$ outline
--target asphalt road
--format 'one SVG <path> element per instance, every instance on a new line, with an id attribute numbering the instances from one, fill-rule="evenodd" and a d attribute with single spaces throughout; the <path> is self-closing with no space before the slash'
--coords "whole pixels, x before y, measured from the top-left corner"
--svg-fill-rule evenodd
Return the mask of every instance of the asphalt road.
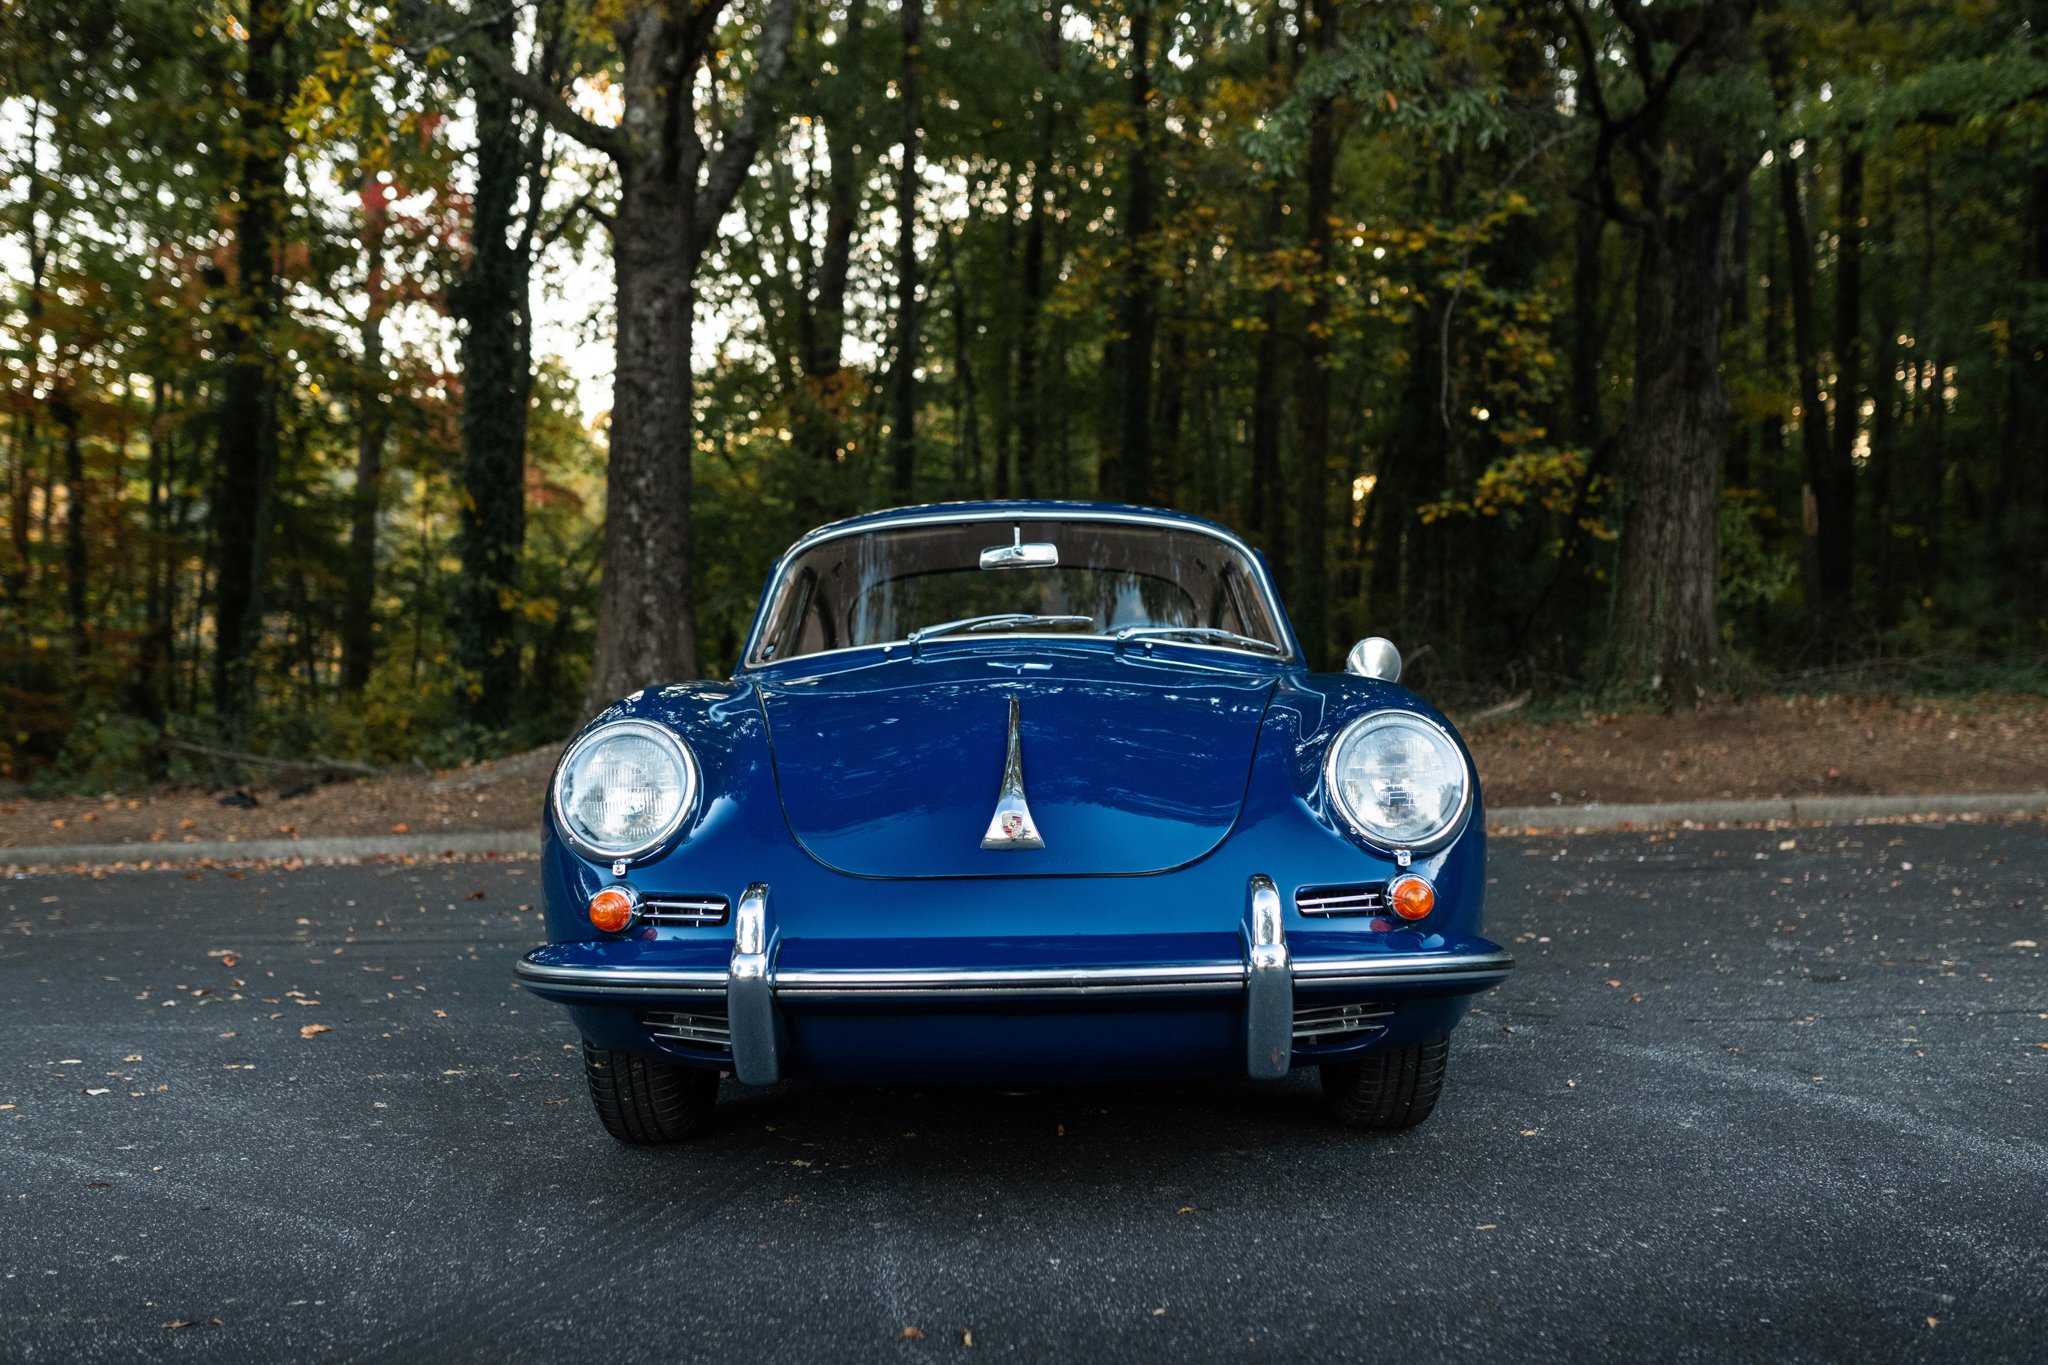
<path id="1" fill-rule="evenodd" d="M 693 1147 L 628 1151 L 605 1138 L 588 1107 L 565 1015 L 511 986 L 509 962 L 538 935 L 532 863 L 38 877 L 0 882 L 0 1359 L 27 1361 L 555 1360 L 1322 1359 L 2037 1361 L 2048 1359 L 2048 959 L 2048 825 L 2023 823 L 1496 840 L 1491 925 L 1521 965 L 1458 1034 L 1446 1099 L 1424 1129 L 1387 1139 L 1326 1128 L 1311 1080 L 1034 1092 L 804 1087 L 728 1094 L 724 1129 Z"/>

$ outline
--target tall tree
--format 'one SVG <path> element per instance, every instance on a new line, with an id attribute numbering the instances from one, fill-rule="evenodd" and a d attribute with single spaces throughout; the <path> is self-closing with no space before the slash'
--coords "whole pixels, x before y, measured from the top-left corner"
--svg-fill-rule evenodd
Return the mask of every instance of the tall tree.
<path id="1" fill-rule="evenodd" d="M 1150 261 L 1154 225 L 1153 104 L 1152 0 L 1134 0 L 1128 8 L 1127 89 L 1130 144 L 1127 156 L 1122 250 L 1124 257 L 1118 328 L 1120 401 L 1116 491 L 1127 502 L 1145 504 L 1153 499 L 1152 437 L 1154 356 L 1158 324 L 1157 290 Z"/>
<path id="2" fill-rule="evenodd" d="M 264 583 L 278 454 L 278 359 L 273 346 L 281 295 L 276 259 L 285 200 L 286 154 L 285 102 L 295 82 L 290 74 L 287 8 L 283 0 L 253 0 L 249 6 L 236 103 L 240 149 L 239 168 L 227 212 L 234 226 L 234 272 L 220 305 L 221 352 L 227 361 L 219 419 L 219 456 L 214 504 L 214 531 L 216 544 L 214 706 L 225 729 L 236 735 L 247 725 L 255 697 L 255 654 L 262 637 Z"/>
<path id="3" fill-rule="evenodd" d="M 1299 633 L 1312 661 L 1320 660 L 1329 646 L 1329 586 L 1328 529 L 1331 496 L 1331 299 L 1333 264 L 1331 234 L 1336 160 L 1335 89 L 1319 83 L 1309 102 L 1308 152 L 1303 167 L 1304 185 L 1303 246 L 1307 274 L 1302 284 L 1306 297 L 1296 378 L 1295 415 L 1298 513 L 1295 617 Z M 1326 66 L 1336 48 L 1338 22 L 1336 0 L 1304 0 L 1303 33 L 1313 57 Z"/>
<path id="4" fill-rule="evenodd" d="M 1735 190 L 1756 162 L 1760 100 L 1749 53 L 1754 0 L 1707 0 L 1672 6 L 1617 0 L 1619 73 L 1603 70 L 1603 50 L 1576 0 L 1567 0 L 1577 43 L 1584 97 L 1598 128 L 1594 167 L 1603 208 L 1638 236 L 1633 387 L 1621 443 L 1622 529 L 1607 670 L 1611 683 L 1677 703 L 1693 704 L 1717 676 L 1717 520 L 1722 458 L 1731 410 L 1721 375 L 1728 216 Z M 1617 152 L 1625 156 L 1633 173 L 1632 195 L 1618 184 Z"/>
<path id="5" fill-rule="evenodd" d="M 730 115 L 715 146 L 706 142 L 704 92 L 720 89 L 719 59 L 734 50 L 718 31 L 728 0 L 699 0 L 686 10 L 661 0 L 625 0 L 612 14 L 610 33 L 622 63 L 622 123 L 614 128 L 586 119 L 559 94 L 472 38 L 465 50 L 567 136 L 611 159 L 619 178 L 618 202 L 610 217 L 616 293 L 616 362 L 606 490 L 603 572 L 595 657 L 586 698 L 587 711 L 651 683 L 693 677 L 699 666 L 692 558 L 693 342 L 697 272 L 771 124 L 773 96 L 792 42 L 797 0 L 766 0 L 752 42 L 752 66 L 737 113 Z"/>
<path id="6" fill-rule="evenodd" d="M 384 456 L 390 426 L 385 390 L 385 324 L 390 304 L 385 269 L 388 204 L 393 190 L 373 175 L 365 178 L 361 190 L 365 301 L 359 331 L 361 366 L 355 399 L 357 434 L 355 481 L 350 500 L 350 530 L 341 618 L 342 685 L 345 692 L 359 693 L 368 682 L 376 654 L 375 604 L 377 533 Z"/>
<path id="7" fill-rule="evenodd" d="M 510 86 L 492 72 L 515 64 L 516 17 L 510 9 L 479 30 L 472 52 L 488 50 L 492 57 L 468 62 L 475 111 L 476 145 L 468 259 L 451 295 L 452 310 L 462 326 L 463 397 L 456 548 L 463 566 L 454 601 L 457 659 L 464 673 L 463 712 L 472 723 L 494 729 L 511 713 L 519 684 L 518 606 L 525 527 L 526 432 L 532 384 L 530 276 L 545 158 L 545 127 L 525 117 Z M 542 6 L 530 79 L 544 89 L 555 89 L 556 5 Z"/>

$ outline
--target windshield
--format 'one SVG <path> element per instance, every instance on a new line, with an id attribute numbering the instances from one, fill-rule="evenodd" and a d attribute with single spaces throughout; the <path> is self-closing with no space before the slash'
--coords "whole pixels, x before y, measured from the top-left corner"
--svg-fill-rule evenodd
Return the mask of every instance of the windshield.
<path id="1" fill-rule="evenodd" d="M 917 630 L 935 637 L 947 626 L 969 638 L 1003 634 L 1113 635 L 1125 629 L 1188 628 L 1184 641 L 1278 657 L 1288 651 L 1257 569 L 1242 550 L 1224 539 L 1192 527 L 1079 519 L 1027 519 L 993 516 L 969 521 L 879 527 L 826 539 L 790 559 L 771 586 L 773 598 L 748 659 L 756 665 L 835 650 L 906 641 Z M 1175 640 L 1162 629 L 1147 633 L 1155 640 Z"/>

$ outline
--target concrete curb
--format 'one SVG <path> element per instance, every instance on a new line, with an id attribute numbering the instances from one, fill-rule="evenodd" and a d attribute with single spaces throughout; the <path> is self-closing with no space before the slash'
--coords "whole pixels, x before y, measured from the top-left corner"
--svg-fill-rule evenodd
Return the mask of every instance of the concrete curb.
<path id="1" fill-rule="evenodd" d="M 355 862 L 378 858 L 434 859 L 443 857 L 516 856 L 537 854 L 541 846 L 538 832 L 463 832 L 443 835 L 363 836 L 249 840 L 236 842 L 91 844 L 0 848 L 0 868 L 59 867 L 87 864 L 133 866 L 146 861 L 152 867 L 182 865 L 200 861 L 297 860 L 308 862 Z"/>
<path id="2" fill-rule="evenodd" d="M 1861 820 L 1924 816 L 2048 814 L 2048 792 L 2011 794 L 1883 797 L 1821 797 L 1744 801 L 1495 808 L 1487 813 L 1488 829 L 1504 833 L 1530 830 L 1589 832 L 1678 825 L 1759 824 L 1783 822 L 1847 823 Z M 243 861 L 357 862 L 381 858 L 430 860 L 447 857 L 535 856 L 541 848 L 538 832 L 465 832 L 442 835 L 367 836 L 253 840 L 240 842 L 91 844 L 0 848 L 0 869 L 61 868 L 85 865 L 129 869 Z"/>
<path id="3" fill-rule="evenodd" d="M 2048 814 L 2048 791 L 2018 794 L 1814 797 L 1760 800 L 1729 800 L 1680 803 L 1529 807 L 1504 807 L 1486 812 L 1490 830 L 1554 830 L 1595 831 L 1680 824 L 1755 824 L 1779 822 L 1847 823 L 1862 820 L 1922 816 Z"/>

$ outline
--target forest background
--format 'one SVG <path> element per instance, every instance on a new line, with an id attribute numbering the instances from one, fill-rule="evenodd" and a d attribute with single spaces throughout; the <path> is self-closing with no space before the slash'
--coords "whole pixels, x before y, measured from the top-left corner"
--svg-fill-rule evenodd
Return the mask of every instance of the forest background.
<path id="1" fill-rule="evenodd" d="M 417 0 L 356 6 L 301 0 L 0 0 L 0 775 L 88 791 L 212 773 L 218 750 L 441 765 L 557 740 L 601 702 L 648 682 L 729 671 L 771 559 L 805 528 L 871 506 L 965 497 L 1109 497 L 1220 517 L 1266 550 L 1315 663 L 1371 632 L 1402 643 L 1417 686 L 1460 706 L 1525 696 L 1685 708 L 1713 694 L 1907 673 L 2038 691 L 2048 651 L 2048 0 L 1522 0 L 1458 5 L 1312 0 Z"/>

